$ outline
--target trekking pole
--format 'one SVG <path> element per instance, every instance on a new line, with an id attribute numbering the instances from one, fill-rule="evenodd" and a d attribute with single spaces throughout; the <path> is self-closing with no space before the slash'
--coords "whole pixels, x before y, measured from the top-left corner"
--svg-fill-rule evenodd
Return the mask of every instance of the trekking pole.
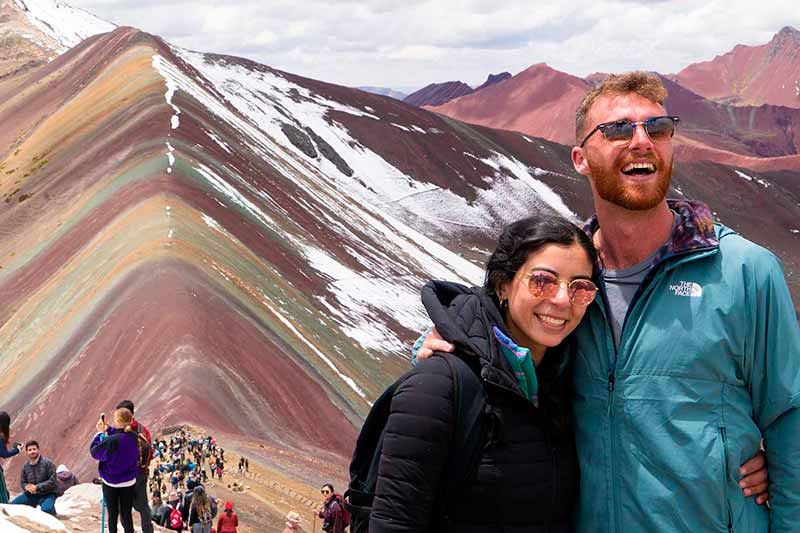
<path id="1" fill-rule="evenodd" d="M 104 533 L 105 529 L 105 504 L 104 495 L 102 496 L 101 505 L 101 533 Z"/>
<path id="2" fill-rule="evenodd" d="M 318 514 L 314 513 L 313 526 L 313 533 L 316 533 L 316 523 L 317 515 Z"/>

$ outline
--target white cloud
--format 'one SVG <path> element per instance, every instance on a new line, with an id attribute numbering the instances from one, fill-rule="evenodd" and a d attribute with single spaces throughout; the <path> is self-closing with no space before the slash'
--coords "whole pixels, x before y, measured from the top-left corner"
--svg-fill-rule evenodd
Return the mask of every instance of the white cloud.
<path id="1" fill-rule="evenodd" d="M 668 1 L 578 0 L 568 3 L 520 0 L 436 0 L 295 1 L 211 0 L 71 0 L 72 4 L 122 25 L 131 25 L 163 37 L 177 45 L 197 50 L 243 56 L 293 73 L 345 85 L 370 85 L 400 88 L 421 87 L 431 82 L 457 79 L 477 85 L 490 73 L 506 70 L 515 73 L 539 61 L 573 74 L 584 75 L 597 71 L 621 71 L 642 68 L 670 74 L 695 61 L 708 60 L 738 44 L 764 44 L 784 25 L 800 27 L 800 13 L 793 0 L 776 0 L 755 4 L 750 0 Z"/>

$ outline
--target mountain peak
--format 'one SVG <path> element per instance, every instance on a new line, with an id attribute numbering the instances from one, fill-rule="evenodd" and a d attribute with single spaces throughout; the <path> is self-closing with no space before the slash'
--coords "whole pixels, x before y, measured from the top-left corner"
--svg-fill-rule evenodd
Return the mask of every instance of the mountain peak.
<path id="1" fill-rule="evenodd" d="M 800 47 L 800 31 L 790 26 L 787 26 L 783 28 L 775 35 L 770 43 L 771 50 L 778 51 L 788 48 L 796 48 Z"/>

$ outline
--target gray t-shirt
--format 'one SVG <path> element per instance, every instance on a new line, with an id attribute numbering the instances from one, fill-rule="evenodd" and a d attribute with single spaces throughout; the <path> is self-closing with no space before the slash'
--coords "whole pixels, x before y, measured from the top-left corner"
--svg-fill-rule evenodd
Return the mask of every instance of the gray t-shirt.
<path id="1" fill-rule="evenodd" d="M 653 262 L 659 250 L 655 252 L 636 265 L 620 270 L 603 270 L 602 276 L 608 302 L 609 317 L 617 349 L 620 342 L 622 328 L 630 305 L 639 287 L 653 266 Z M 673 232 L 679 220 L 677 213 L 674 214 Z"/>

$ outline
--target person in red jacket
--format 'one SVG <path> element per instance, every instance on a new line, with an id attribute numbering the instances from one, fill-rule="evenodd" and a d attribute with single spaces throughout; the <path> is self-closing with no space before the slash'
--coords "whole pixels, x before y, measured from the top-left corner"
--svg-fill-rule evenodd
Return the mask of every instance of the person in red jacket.
<path id="1" fill-rule="evenodd" d="M 318 516 L 323 519 L 322 530 L 328 533 L 344 533 L 345 529 L 345 523 L 344 510 L 331 484 L 326 484 L 322 486 L 321 491 L 324 501 L 322 506 L 318 509 Z"/>
<path id="2" fill-rule="evenodd" d="M 237 533 L 238 523 L 238 518 L 236 514 L 233 510 L 233 502 L 227 501 L 224 507 L 224 511 L 219 517 L 216 530 L 217 533 Z"/>

